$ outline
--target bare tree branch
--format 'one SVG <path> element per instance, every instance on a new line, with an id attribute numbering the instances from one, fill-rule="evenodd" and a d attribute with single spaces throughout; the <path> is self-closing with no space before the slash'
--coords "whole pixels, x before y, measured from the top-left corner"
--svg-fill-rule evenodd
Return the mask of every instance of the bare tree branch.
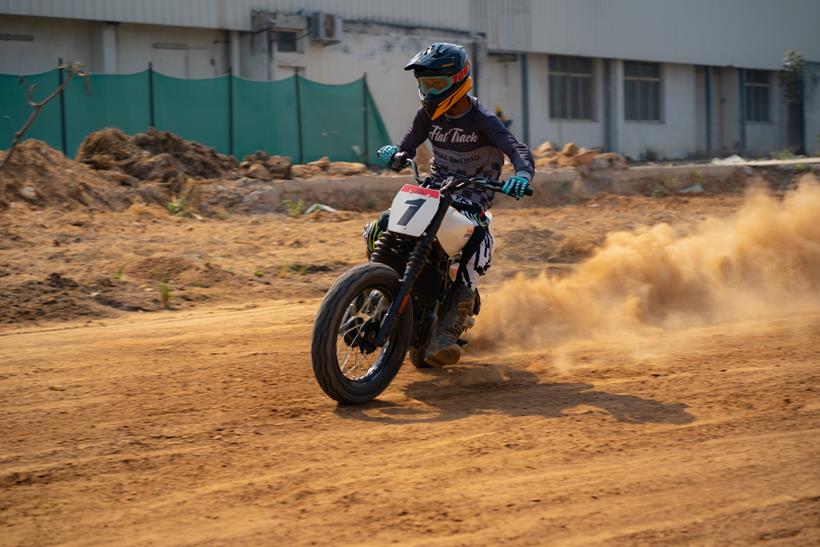
<path id="1" fill-rule="evenodd" d="M 78 62 L 74 62 L 67 65 L 62 65 L 58 66 L 58 70 L 67 70 L 67 76 L 56 90 L 41 101 L 35 101 L 33 97 L 33 93 L 38 84 L 33 84 L 28 87 L 26 95 L 27 102 L 33 109 L 29 117 L 22 127 L 15 134 L 11 146 L 0 164 L 0 172 L 9 161 L 19 142 L 22 137 L 34 122 L 43 108 L 58 95 L 63 92 L 72 79 L 76 76 L 85 78 L 89 75 L 83 71 L 83 63 Z M 21 76 L 20 81 L 20 85 L 26 83 L 25 79 Z M 85 91 L 88 92 L 89 88 L 86 81 Z"/>

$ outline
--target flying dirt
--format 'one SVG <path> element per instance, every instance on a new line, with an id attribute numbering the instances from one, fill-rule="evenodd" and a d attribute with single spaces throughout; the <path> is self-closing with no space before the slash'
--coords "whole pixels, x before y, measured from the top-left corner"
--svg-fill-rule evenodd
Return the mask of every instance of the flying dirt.
<path id="1" fill-rule="evenodd" d="M 673 226 L 663 223 L 633 231 L 610 233 L 603 246 L 566 277 L 543 274 L 534 280 L 521 275 L 503 285 L 487 305 L 475 334 L 475 347 L 511 346 L 532 349 L 575 337 L 622 336 L 656 328 L 675 329 L 734 320 L 759 319 L 772 315 L 820 310 L 820 223 L 816 222 L 820 204 L 820 184 L 812 177 L 803 177 L 799 187 L 779 201 L 759 188 L 751 191 L 738 213 L 726 218 L 708 218 L 690 226 Z"/>

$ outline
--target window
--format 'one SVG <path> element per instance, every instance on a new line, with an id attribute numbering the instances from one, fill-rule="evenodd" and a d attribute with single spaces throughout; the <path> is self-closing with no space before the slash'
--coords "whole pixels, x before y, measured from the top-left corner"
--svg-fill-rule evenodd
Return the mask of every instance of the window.
<path id="1" fill-rule="evenodd" d="M 574 119 L 593 120 L 593 78 L 592 59 L 581 57 L 557 56 L 549 56 L 549 69 L 550 117 L 556 119 Z"/>
<path id="2" fill-rule="evenodd" d="M 276 30 L 276 48 L 278 52 L 297 52 L 297 32 L 280 31 Z"/>
<path id="3" fill-rule="evenodd" d="M 769 122 L 769 72 L 764 70 L 746 70 L 745 86 L 746 94 L 746 120 L 753 122 Z"/>
<path id="4" fill-rule="evenodd" d="M 626 120 L 639 121 L 661 121 L 660 94 L 661 87 L 660 68 L 660 63 L 624 61 L 624 82 L 625 116 Z"/>

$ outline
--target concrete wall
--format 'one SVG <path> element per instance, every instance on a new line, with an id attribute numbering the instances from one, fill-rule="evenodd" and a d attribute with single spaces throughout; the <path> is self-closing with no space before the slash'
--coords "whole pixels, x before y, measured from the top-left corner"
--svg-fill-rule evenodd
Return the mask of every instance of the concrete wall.
<path id="1" fill-rule="evenodd" d="M 619 60 L 616 64 L 615 76 L 616 95 L 615 106 L 617 110 L 616 122 L 619 152 L 634 158 L 640 158 L 652 153 L 659 158 L 681 158 L 693 155 L 698 147 L 696 141 L 696 120 L 695 67 L 691 65 L 663 64 L 661 68 L 661 121 L 631 121 L 625 119 L 623 63 Z"/>
<path id="2" fill-rule="evenodd" d="M 593 91 L 595 98 L 593 120 L 567 120 L 550 118 L 549 107 L 549 91 L 548 56 L 543 54 L 530 54 L 530 127 L 531 143 L 534 147 L 545 141 L 551 141 L 556 147 L 572 141 L 582 146 L 601 148 L 604 143 L 603 102 L 603 81 L 602 62 L 598 59 L 593 60 Z"/>
<path id="3" fill-rule="evenodd" d="M 131 24 L 109 25 L 103 22 L 53 19 L 33 17 L 0 16 L 0 33 L 34 37 L 31 41 L 0 41 L 0 73 L 19 74 L 31 74 L 47 71 L 56 67 L 58 58 L 62 58 L 65 62 L 82 61 L 89 72 L 130 73 L 146 70 L 152 61 L 156 70 L 172 76 L 194 78 L 207 78 L 226 73 L 228 65 L 228 51 L 224 31 L 214 30 Z M 112 38 L 106 42 L 106 33 Z"/>
<path id="4" fill-rule="evenodd" d="M 145 70 L 152 61 L 154 70 L 172 76 L 187 78 L 210 78 L 228 73 L 229 55 L 225 32 L 211 29 L 198 29 L 147 25 L 123 24 L 117 28 L 117 73 L 131 73 Z"/>
<path id="5" fill-rule="evenodd" d="M 523 139 L 522 80 L 521 55 L 513 55 L 503 57 L 489 55 L 480 67 L 480 81 L 478 97 L 480 101 L 493 111 L 497 105 L 501 108 L 507 118 L 513 120 L 510 129 L 518 138 Z"/>
<path id="6" fill-rule="evenodd" d="M 44 72 L 55 68 L 62 57 L 65 62 L 83 60 L 90 71 L 102 70 L 101 58 L 98 46 L 100 39 L 99 35 L 101 27 L 100 23 L 76 20 L 66 21 L 44 18 L 32 17 L 0 16 L 0 33 L 25 37 L 33 37 L 31 41 L 13 40 L 0 42 L 0 73 L 13 74 L 32 74 Z"/>

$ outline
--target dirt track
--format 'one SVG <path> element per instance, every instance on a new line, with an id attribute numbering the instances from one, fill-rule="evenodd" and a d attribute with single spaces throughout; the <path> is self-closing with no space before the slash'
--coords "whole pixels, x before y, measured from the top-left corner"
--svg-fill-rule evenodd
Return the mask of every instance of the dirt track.
<path id="1" fill-rule="evenodd" d="M 663 359 L 636 361 L 619 348 L 600 343 L 579 344 L 573 350 L 581 366 L 562 374 L 551 368 L 549 351 L 476 360 L 445 371 L 423 373 L 407 366 L 379 402 L 360 408 L 338 408 L 320 393 L 309 372 L 309 329 L 317 301 L 300 304 L 277 302 L 246 308 L 220 308 L 113 320 L 102 326 L 79 325 L 8 332 L 0 338 L 4 411 L 0 513 L 3 544 L 98 543 L 136 544 L 249 543 L 475 544 L 752 542 L 776 539 L 803 546 L 820 540 L 820 441 L 819 370 L 820 314 L 790 316 L 759 323 L 693 329 L 651 341 L 659 348 L 686 340 L 686 350 Z"/>
<path id="2" fill-rule="evenodd" d="M 0 401 L 5 412 L 0 430 L 0 544 L 371 544 L 451 545 L 635 543 L 745 544 L 762 542 L 804 545 L 820 543 L 820 311 L 793 313 L 670 330 L 652 329 L 645 338 L 574 338 L 553 347 L 472 355 L 461 365 L 440 371 L 416 371 L 408 363 L 379 401 L 360 408 L 337 407 L 318 389 L 310 370 L 309 335 L 319 296 L 335 275 L 359 259 L 362 215 L 332 223 L 275 218 L 218 222 L 111 215 L 55 217 L 9 217 L 4 257 L 8 287 L 21 287 L 56 270 L 77 279 L 76 303 L 88 302 L 89 314 L 65 323 L 62 308 L 45 324 L 19 321 L 0 328 Z M 580 207 L 498 214 L 499 259 L 488 280 L 488 301 L 503 278 L 547 264 L 559 271 L 588 254 L 606 232 L 644 222 L 695 220 L 706 214 L 725 215 L 738 207 L 739 198 L 705 198 L 687 201 L 603 197 Z M 117 298 L 146 293 L 138 265 L 157 255 L 187 258 L 188 274 L 210 261 L 232 274 L 214 279 L 172 278 L 177 296 L 198 290 L 216 303 L 175 299 L 177 310 L 138 314 L 111 310 L 97 315 L 98 298 L 87 294 L 94 278 L 124 268 Z M 330 270 L 270 275 L 287 263 L 328 263 Z M 9 298 L 24 310 L 24 293 L 14 288 Z M 267 273 L 260 279 L 252 273 L 260 264 Z"/>

